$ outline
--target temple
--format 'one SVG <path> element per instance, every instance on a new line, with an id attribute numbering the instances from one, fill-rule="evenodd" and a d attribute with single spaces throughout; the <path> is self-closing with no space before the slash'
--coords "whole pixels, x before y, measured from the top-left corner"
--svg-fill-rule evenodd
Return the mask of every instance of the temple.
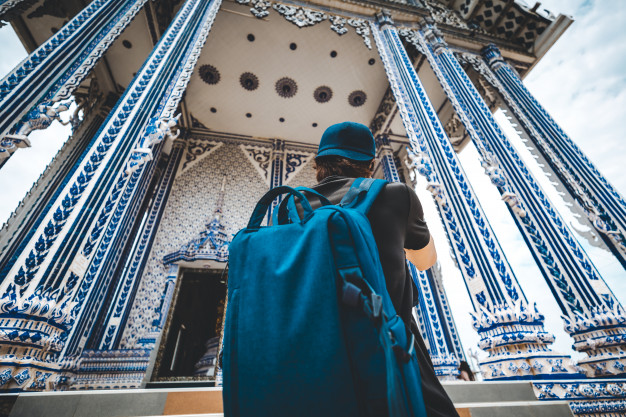
<path id="1" fill-rule="evenodd" d="M 46 391 L 68 391 L 67 408 L 86 390 L 107 390 L 128 415 L 161 415 L 171 402 L 127 401 L 122 393 L 174 395 L 182 388 L 206 389 L 215 401 L 201 412 L 221 412 L 218 399 L 222 376 L 218 361 L 226 301 L 228 248 L 234 233 L 245 226 L 256 202 L 268 189 L 281 185 L 310 186 L 316 183 L 313 161 L 321 133 L 331 124 L 347 120 L 369 125 L 377 140 L 376 176 L 429 191 L 440 217 L 450 248 L 439 248 L 440 257 L 451 255 L 461 274 L 473 306 L 472 321 L 482 352 L 476 365 L 483 382 L 457 383 L 459 363 L 471 357 L 459 336 L 444 284 L 446 277 L 438 265 L 423 273 L 410 266 L 420 299 L 414 312 L 437 373 L 459 408 L 471 415 L 538 415 L 612 416 L 626 413 L 626 312 L 580 243 L 585 239 L 609 252 L 626 268 L 626 201 L 525 87 L 523 79 L 572 23 L 572 19 L 514 0 L 66 0 L 0 0 L 0 20 L 12 26 L 30 55 L 0 81 L 0 169 L 13 156 L 34 145 L 28 135 L 57 121 L 71 124 L 72 134 L 0 231 L 0 389 L 6 393 L 0 402 L 14 416 L 45 404 Z M 457 156 L 471 141 L 487 176 L 497 189 L 561 311 L 563 324 L 578 358 L 553 349 L 554 336 L 545 329 L 541 305 L 532 304 L 499 242 Z M 547 195 L 493 115 L 499 108 L 515 121 L 531 149 L 588 232 L 574 230 Z M 503 414 L 485 414 L 486 404 L 497 403 Z M 39 396 L 24 396 L 28 391 L 45 391 Z"/>

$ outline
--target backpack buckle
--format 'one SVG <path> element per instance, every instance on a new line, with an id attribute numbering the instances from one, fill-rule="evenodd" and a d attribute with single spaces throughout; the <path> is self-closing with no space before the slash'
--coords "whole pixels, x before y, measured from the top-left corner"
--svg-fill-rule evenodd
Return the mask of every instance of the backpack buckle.
<path id="1" fill-rule="evenodd" d="M 379 318 L 382 310 L 382 296 L 378 295 L 378 294 L 373 293 L 371 294 L 372 314 L 374 318 Z"/>

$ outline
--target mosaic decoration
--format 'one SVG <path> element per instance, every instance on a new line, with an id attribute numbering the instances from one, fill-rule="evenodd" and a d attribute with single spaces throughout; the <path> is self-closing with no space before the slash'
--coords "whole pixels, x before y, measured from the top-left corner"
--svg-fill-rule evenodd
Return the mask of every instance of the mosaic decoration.
<path id="1" fill-rule="evenodd" d="M 190 138 L 187 142 L 187 149 L 185 155 L 185 159 L 182 167 L 182 171 L 192 167 L 203 158 L 207 156 L 212 152 L 219 148 L 223 144 L 220 142 L 215 142 L 204 140 L 197 140 Z"/>
<path id="2" fill-rule="evenodd" d="M 85 350 L 82 354 L 77 368 L 72 378 L 72 388 L 85 390 L 86 389 L 96 390 L 101 389 L 133 389 L 140 388 L 149 363 L 150 355 L 150 349 L 133 349 L 131 350 Z"/>
<path id="3" fill-rule="evenodd" d="M 221 80 L 221 76 L 218 70 L 214 66 L 210 65 L 203 65 L 199 67 L 198 73 L 200 77 L 206 84 L 213 85 L 217 84 Z"/>
<path id="4" fill-rule="evenodd" d="M 332 89 L 331 91 L 330 87 L 324 86 L 323 86 L 316 88 L 316 89 L 313 94 L 315 100 L 320 103 L 324 103 L 329 102 L 333 95 Z"/>
<path id="5" fill-rule="evenodd" d="M 349 95 L 348 100 L 349 104 L 354 107 L 359 107 L 365 104 L 367 97 L 366 93 L 362 91 L 358 90 L 354 91 Z"/>
<path id="6" fill-rule="evenodd" d="M 259 85 L 259 81 L 257 76 L 252 73 L 248 72 L 244 72 L 240 77 L 240 83 L 243 88 L 249 91 L 253 91 L 257 89 Z"/>
<path id="7" fill-rule="evenodd" d="M 268 10 L 271 6 L 271 2 L 264 0 L 236 0 L 238 4 L 248 5 L 248 4 L 252 5 L 250 12 L 257 18 L 261 19 L 266 17 L 270 14 Z"/>
<path id="8" fill-rule="evenodd" d="M 157 109 L 161 112 L 160 118 L 152 118 L 146 129 L 146 133 L 149 137 L 152 132 L 155 119 L 161 119 L 161 134 L 165 134 L 164 125 L 170 125 L 173 119 L 178 119 L 174 115 L 180 101 L 193 72 L 195 64 L 198 58 L 219 7 L 219 3 L 207 3 L 204 8 L 197 8 L 195 12 L 203 14 L 199 17 L 202 23 L 189 33 L 188 44 L 187 48 L 181 52 L 183 61 L 179 68 L 173 67 L 170 74 L 177 76 L 169 85 L 165 84 L 167 93 L 158 102 L 154 101 L 149 103 L 158 105 Z M 123 194 L 118 193 L 116 188 L 113 189 L 98 218 L 99 222 L 94 226 L 81 254 L 89 258 L 100 234 L 103 236 L 100 246 L 95 254 L 90 270 L 85 274 L 84 282 L 77 294 L 78 299 L 85 298 L 102 262 L 103 256 L 108 250 L 115 230 L 120 231 L 119 224 L 122 218 L 122 213 L 126 212 L 130 218 L 134 220 L 134 213 L 126 211 L 131 201 L 131 196 L 139 182 L 139 175 L 143 170 L 133 172 L 128 179 L 128 184 Z M 88 301 L 88 306 L 83 306 L 86 315 L 73 330 L 76 334 L 86 338 L 90 331 L 96 318 L 96 303 L 100 303 L 103 298 L 103 294 Z M 186 20 L 193 9 L 191 4 L 187 4 L 178 14 L 175 21 L 182 22 Z M 138 150 L 140 154 L 146 152 L 145 135 L 131 152 L 130 159 Z M 66 350 L 72 352 L 79 349 L 78 343 L 82 338 L 73 337 L 70 341 Z M 110 274 L 104 279 L 100 276 L 99 287 L 102 292 L 112 278 Z M 108 216 L 115 220 L 109 224 L 109 231 L 103 232 L 102 221 Z M 126 180 L 125 175 L 130 175 L 125 172 L 119 179 L 115 187 L 121 186 Z M 145 175 L 151 178 L 154 168 L 154 163 L 146 169 Z M 113 213 L 111 202 L 118 198 L 120 202 Z M 138 193 L 146 191 L 146 183 Z M 122 229 L 126 234 L 126 240 L 130 237 L 126 229 Z M 135 210 L 139 207 L 134 205 Z M 185 14 L 182 10 L 189 12 Z"/>
<path id="9" fill-rule="evenodd" d="M 120 3 L 116 0 L 95 0 L 86 7 L 44 43 L 33 52 L 0 82 L 0 139 L 3 143 L 0 149 L 0 154 L 9 155 L 15 150 L 12 145 L 23 148 L 26 143 L 22 137 L 35 129 L 43 129 L 48 127 L 54 119 L 58 119 L 58 113 L 68 109 L 58 102 L 68 99 L 115 40 L 142 7 L 146 0 L 124 0 Z M 59 77 L 29 77 L 35 73 L 51 73 L 58 72 L 59 61 L 66 65 L 67 70 Z M 18 135 L 18 142 L 13 138 L 5 139 L 7 134 Z M 76 48 L 83 48 L 80 54 L 75 53 Z M 111 3 L 115 4 L 114 12 L 111 12 Z M 5 2 L 1 7 L 10 5 Z M 52 55 L 56 59 L 49 59 Z M 93 30 L 94 26 L 100 29 Z"/>
<path id="10" fill-rule="evenodd" d="M 284 77 L 280 79 L 275 83 L 275 89 L 277 93 L 280 97 L 286 98 L 290 98 L 294 96 L 297 92 L 298 88 L 296 83 L 292 78 Z"/>
<path id="11" fill-rule="evenodd" d="M 107 316 L 110 317 L 109 321 L 103 324 L 104 328 L 99 333 L 103 335 L 99 345 L 99 350 L 106 350 L 118 345 L 121 332 L 126 322 L 127 312 L 132 302 L 134 293 L 138 285 L 140 277 L 143 271 L 143 263 L 150 248 L 151 239 L 159 223 L 159 219 L 162 214 L 173 179 L 178 169 L 185 147 L 185 143 L 179 139 L 174 142 L 166 168 L 160 176 L 158 187 L 153 196 L 153 202 L 143 224 L 143 228 L 139 233 L 140 237 L 134 246 L 133 253 L 129 255 L 130 262 L 118 282 L 114 299 L 111 303 Z"/>
<path id="12" fill-rule="evenodd" d="M 163 257 L 163 263 L 167 265 L 183 261 L 192 262 L 210 260 L 224 263 L 228 261 L 230 239 L 226 233 L 223 223 L 223 211 L 226 177 L 224 175 L 215 209 L 212 216 L 205 229 L 201 232 L 199 236 L 184 245 L 178 250 Z"/>
<path id="13" fill-rule="evenodd" d="M 266 18 L 269 14 L 268 8 L 271 6 L 288 21 L 301 28 L 305 27 L 312 26 L 323 21 L 330 20 L 332 30 L 340 36 L 348 32 L 346 25 L 353 27 L 358 35 L 362 37 L 365 44 L 368 49 L 372 48 L 370 36 L 371 34 L 367 21 L 354 18 L 346 18 L 303 7 L 288 5 L 261 0 L 235 0 L 240 4 L 252 4 L 253 6 L 250 10 L 253 15 L 258 18 Z"/>
<path id="14" fill-rule="evenodd" d="M 550 401 L 569 401 L 570 410 L 577 416 L 616 416 L 623 415 L 626 411 L 626 380 L 622 379 L 615 379 L 611 380 L 598 381 L 590 380 L 581 380 L 550 382 L 533 382 L 532 385 L 535 395 L 539 400 Z"/>
<path id="15" fill-rule="evenodd" d="M 257 171 L 265 183 L 266 182 L 269 186 L 270 180 L 269 169 L 271 164 L 272 156 L 272 147 L 263 147 L 259 146 L 242 144 L 240 147 L 241 149 Z"/>
<path id="16" fill-rule="evenodd" d="M 306 8 L 290 6 L 278 3 L 274 3 L 273 8 L 287 20 L 300 28 L 314 25 L 326 19 L 326 15 L 322 12 L 316 11 Z"/>
<path id="17" fill-rule="evenodd" d="M 265 147 L 254 145 L 247 145 L 243 144 L 239 146 L 252 164 L 268 187 L 286 184 L 291 181 L 306 164 L 314 158 L 314 152 L 293 151 L 285 150 L 282 147 L 278 150 L 269 147 Z M 277 157 L 280 161 L 280 168 L 272 166 Z M 279 169 L 277 173 L 273 173 L 275 169 Z"/>

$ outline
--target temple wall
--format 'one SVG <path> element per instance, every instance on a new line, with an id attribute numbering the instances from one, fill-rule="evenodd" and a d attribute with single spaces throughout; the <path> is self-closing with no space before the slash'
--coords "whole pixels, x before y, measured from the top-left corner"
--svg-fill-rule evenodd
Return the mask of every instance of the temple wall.
<path id="1" fill-rule="evenodd" d="M 256 168 L 241 146 L 250 144 L 234 140 L 222 141 L 218 139 L 204 138 L 198 139 L 190 138 L 177 174 L 147 262 L 121 343 L 120 348 L 125 349 L 152 347 L 156 336 L 161 329 L 153 327 L 153 321 L 159 317 L 158 307 L 163 296 L 167 274 L 167 268 L 162 261 L 165 255 L 175 251 L 198 235 L 203 230 L 215 208 L 224 176 L 226 176 L 226 192 L 224 196 L 224 218 L 223 223 L 230 237 L 246 224 L 257 201 L 269 188 L 265 179 L 262 175 L 262 169 Z M 315 179 L 312 161 L 308 161 L 302 168 L 295 172 L 288 184 L 294 186 L 309 186 L 315 184 Z M 261 147 L 271 150 L 271 142 Z"/>
<path id="2" fill-rule="evenodd" d="M 314 167 L 314 161 L 311 160 L 298 172 L 285 184 L 294 187 L 302 186 L 306 187 L 311 187 L 317 183 L 316 177 L 316 173 Z"/>

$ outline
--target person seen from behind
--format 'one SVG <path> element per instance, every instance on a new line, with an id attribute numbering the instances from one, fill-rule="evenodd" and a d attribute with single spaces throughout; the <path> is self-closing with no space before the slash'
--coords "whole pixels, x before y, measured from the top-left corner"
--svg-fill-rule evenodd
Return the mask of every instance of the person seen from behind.
<path id="1" fill-rule="evenodd" d="M 420 270 L 426 270 L 434 264 L 437 258 L 435 246 L 425 221 L 421 204 L 414 190 L 404 183 L 388 183 L 379 194 L 368 213 L 368 217 L 377 246 L 388 291 L 395 309 L 415 338 L 415 347 L 421 375 L 421 384 L 428 417 L 441 417 L 458 416 L 453 404 L 436 376 L 426 347 L 411 311 L 417 302 L 417 290 L 410 274 L 406 261 L 407 259 Z M 343 122 L 329 127 L 322 136 L 315 162 L 315 166 L 318 183 L 312 188 L 322 194 L 333 204 L 338 204 L 350 188 L 355 179 L 360 177 L 371 178 L 373 174 L 376 150 L 374 137 L 368 127 L 362 124 L 351 122 Z M 315 209 L 321 204 L 314 198 L 310 198 L 311 206 Z"/>
<path id="2" fill-rule="evenodd" d="M 475 377 L 474 374 L 469 365 L 466 361 L 461 361 L 458 370 L 459 370 L 459 374 L 458 378 L 459 380 L 470 381 L 475 381 Z"/>

